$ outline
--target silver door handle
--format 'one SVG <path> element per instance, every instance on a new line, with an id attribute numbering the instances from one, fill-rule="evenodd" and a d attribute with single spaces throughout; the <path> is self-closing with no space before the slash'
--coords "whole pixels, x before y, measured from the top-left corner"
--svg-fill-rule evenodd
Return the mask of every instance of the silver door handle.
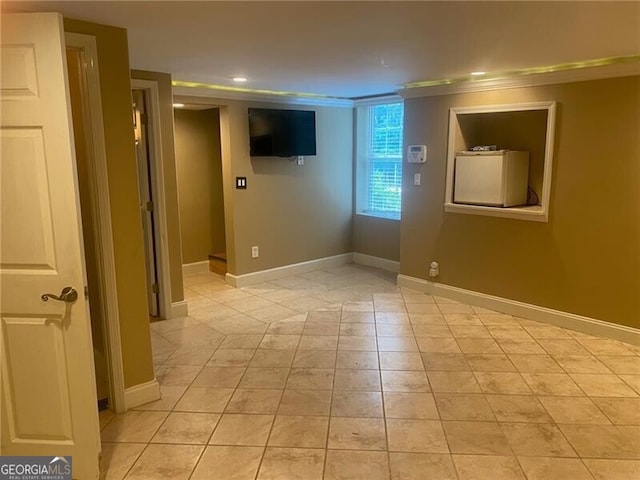
<path id="1" fill-rule="evenodd" d="M 67 286 L 62 289 L 60 296 L 55 295 L 50 293 L 46 293 L 41 296 L 41 300 L 44 302 L 48 301 L 50 297 L 55 300 L 64 302 L 71 303 L 75 302 L 78 298 L 78 293 L 73 287 Z"/>

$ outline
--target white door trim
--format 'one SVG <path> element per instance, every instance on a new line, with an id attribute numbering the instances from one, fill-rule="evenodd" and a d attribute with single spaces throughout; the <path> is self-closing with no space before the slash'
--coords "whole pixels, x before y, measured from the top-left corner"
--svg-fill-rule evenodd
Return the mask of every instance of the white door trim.
<path id="1" fill-rule="evenodd" d="M 102 289 L 104 301 L 104 317 L 108 344 L 107 349 L 109 367 L 111 396 L 110 401 L 111 406 L 117 413 L 126 411 L 124 373 L 123 366 L 117 292 L 116 287 L 115 260 L 113 241 L 106 151 L 98 66 L 98 60 L 96 40 L 94 36 L 72 33 L 65 33 L 66 45 L 82 49 L 87 63 L 86 70 L 88 101 L 91 120 L 91 145 L 95 162 L 90 172 L 92 182 L 91 189 L 95 194 L 97 210 L 98 241 L 97 246 L 100 253 L 98 260 L 103 283 L 97 287 Z"/>
<path id="2" fill-rule="evenodd" d="M 156 247 L 157 251 L 156 264 L 159 279 L 160 299 L 159 305 L 161 318 L 171 318 L 172 314 L 170 269 L 166 207 L 166 199 L 164 175 L 164 165 L 161 140 L 162 136 L 159 91 L 158 81 L 138 79 L 131 79 L 131 88 L 143 90 L 148 94 L 148 123 L 149 129 L 147 133 L 151 135 L 150 152 L 152 170 L 151 174 L 153 185 L 152 192 L 155 196 L 154 205 L 157 232 L 156 239 Z"/>

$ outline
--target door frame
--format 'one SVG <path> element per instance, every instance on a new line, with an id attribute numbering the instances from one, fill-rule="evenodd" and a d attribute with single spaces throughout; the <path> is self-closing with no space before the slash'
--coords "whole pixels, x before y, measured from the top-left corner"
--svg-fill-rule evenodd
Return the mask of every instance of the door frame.
<path id="1" fill-rule="evenodd" d="M 171 292 L 170 263 L 169 255 L 165 184 L 164 177 L 164 163 L 162 145 L 161 141 L 162 137 L 159 86 L 157 81 L 131 78 L 131 90 L 140 90 L 144 92 L 147 111 L 148 127 L 147 133 L 150 137 L 148 152 L 150 159 L 151 186 L 154 205 L 153 214 L 155 214 L 154 223 L 155 231 L 156 265 L 159 288 L 159 316 L 163 319 L 173 318 Z"/>
<path id="2" fill-rule="evenodd" d="M 96 39 L 94 36 L 65 32 L 65 45 L 79 49 L 83 52 L 86 63 L 84 70 L 86 74 L 87 88 L 86 100 L 89 110 L 90 126 L 87 130 L 90 134 L 90 153 L 94 159 L 93 168 L 88 168 L 92 183 L 90 189 L 95 198 L 94 227 L 97 231 L 98 267 L 102 281 L 96 288 L 101 288 L 103 302 L 98 307 L 102 310 L 107 341 L 107 362 L 109 370 L 110 407 L 118 413 L 126 411 L 124 373 L 122 355 L 118 301 L 116 285 L 115 260 L 111 215 L 106 148 L 99 77 L 98 59 Z"/>

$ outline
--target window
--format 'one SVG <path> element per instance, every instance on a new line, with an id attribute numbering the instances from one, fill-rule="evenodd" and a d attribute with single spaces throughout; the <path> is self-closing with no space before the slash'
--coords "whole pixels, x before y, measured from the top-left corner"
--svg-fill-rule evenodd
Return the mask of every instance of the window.
<path id="1" fill-rule="evenodd" d="M 404 111 L 402 102 L 395 102 L 358 107 L 357 118 L 358 127 L 357 144 L 357 212 L 374 216 L 400 219 L 401 208 L 403 141 L 403 116 Z"/>

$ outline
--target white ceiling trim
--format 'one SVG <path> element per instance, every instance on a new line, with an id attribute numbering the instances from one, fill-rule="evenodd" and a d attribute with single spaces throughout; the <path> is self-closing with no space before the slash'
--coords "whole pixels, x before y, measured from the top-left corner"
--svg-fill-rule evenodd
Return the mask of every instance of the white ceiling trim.
<path id="1" fill-rule="evenodd" d="M 235 91 L 215 88 L 214 86 L 208 87 L 198 87 L 172 86 L 173 96 L 190 97 L 205 97 L 232 100 L 298 105 L 340 107 L 351 108 L 355 105 L 353 100 L 344 98 L 313 96 L 309 96 L 274 92 L 275 93 L 265 93 L 246 91 Z M 188 99 L 184 101 L 188 104 Z"/>
<path id="2" fill-rule="evenodd" d="M 405 87 L 397 90 L 397 94 L 404 98 L 410 98 L 476 92 L 553 84 L 566 83 L 629 76 L 640 75 L 640 61 L 636 60 L 626 63 L 614 63 L 607 65 L 551 72 L 539 73 L 481 80 L 464 81 L 457 83 L 444 84 L 427 86 Z"/>
<path id="3" fill-rule="evenodd" d="M 640 75 L 640 57 L 625 63 L 612 63 L 607 65 L 569 69 L 551 72 L 522 74 L 515 74 L 503 77 L 462 81 L 452 80 L 452 83 L 420 86 L 407 86 L 399 89 L 393 94 L 357 99 L 352 99 L 286 92 L 252 91 L 241 91 L 195 84 L 191 86 L 173 85 L 173 96 L 217 98 L 221 99 L 309 106 L 324 106 L 350 108 L 399 101 L 406 98 L 466 93 L 574 82 Z"/>
<path id="4" fill-rule="evenodd" d="M 354 101 L 354 107 L 363 107 L 367 106 L 385 104 L 394 103 L 398 103 L 403 101 L 403 97 L 399 95 L 395 94 L 386 95 L 378 96 L 367 98 L 358 99 Z"/>

